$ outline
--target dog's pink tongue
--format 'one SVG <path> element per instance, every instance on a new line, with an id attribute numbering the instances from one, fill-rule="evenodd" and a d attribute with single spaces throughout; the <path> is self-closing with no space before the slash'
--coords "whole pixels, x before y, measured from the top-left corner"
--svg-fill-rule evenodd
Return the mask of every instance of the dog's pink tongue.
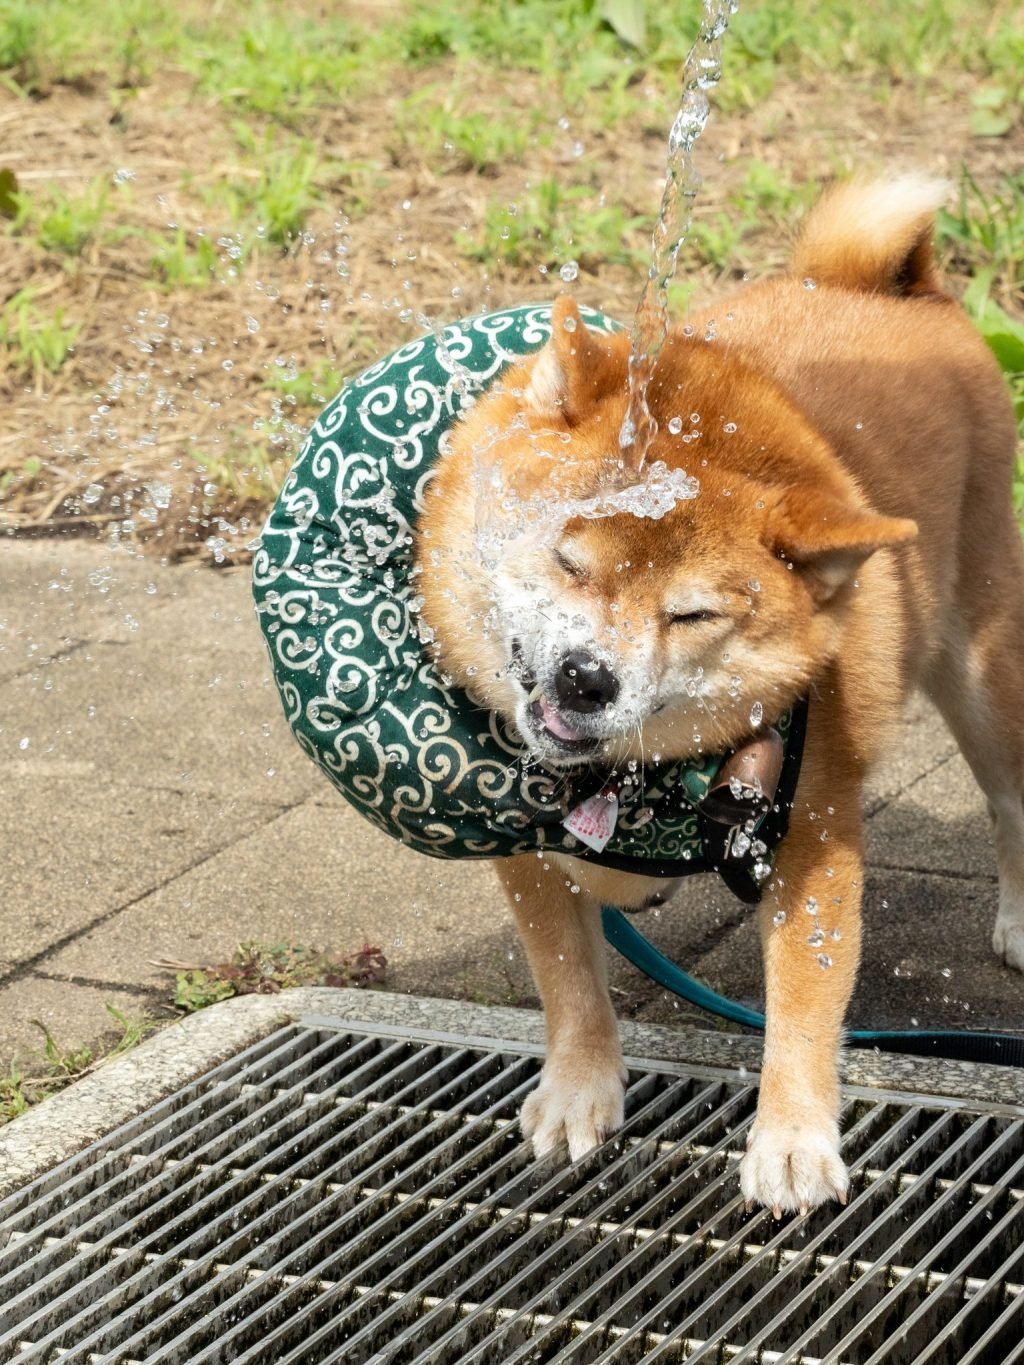
<path id="1" fill-rule="evenodd" d="M 577 741 L 582 738 L 581 733 L 573 729 L 565 723 L 554 706 L 545 698 L 541 698 L 541 712 L 543 724 L 556 737 L 569 742 Z"/>

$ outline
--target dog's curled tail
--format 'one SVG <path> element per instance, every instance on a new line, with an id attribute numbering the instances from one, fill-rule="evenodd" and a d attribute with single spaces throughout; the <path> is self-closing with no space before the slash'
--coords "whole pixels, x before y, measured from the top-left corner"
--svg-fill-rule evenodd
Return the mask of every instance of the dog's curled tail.
<path id="1" fill-rule="evenodd" d="M 791 270 L 801 278 L 861 291 L 900 296 L 942 292 L 934 259 L 933 229 L 936 210 L 946 202 L 952 186 L 947 181 L 916 174 L 884 179 L 852 179 L 829 189 L 810 212 L 797 245 Z"/>

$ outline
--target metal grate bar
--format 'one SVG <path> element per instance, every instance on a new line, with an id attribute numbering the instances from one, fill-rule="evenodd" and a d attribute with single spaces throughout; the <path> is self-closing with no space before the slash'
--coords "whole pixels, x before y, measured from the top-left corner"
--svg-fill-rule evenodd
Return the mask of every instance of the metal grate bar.
<path id="1" fill-rule="evenodd" d="M 765 1254 L 741 1267 L 714 1291 L 712 1307 L 716 1310 L 713 1333 L 745 1343 L 735 1357 L 737 1361 L 756 1359 L 758 1349 L 783 1332 L 790 1338 L 806 1327 L 816 1324 L 841 1286 L 841 1278 L 861 1247 L 869 1245 L 872 1236 L 880 1236 L 919 1202 L 931 1176 L 958 1152 L 982 1134 L 989 1120 L 980 1118 L 956 1137 L 957 1113 L 942 1114 L 906 1152 L 896 1152 L 883 1178 L 867 1187 L 835 1221 L 844 1225 L 842 1252 L 824 1268 L 817 1271 L 811 1254 L 835 1242 L 837 1226 L 828 1224 L 807 1244 L 808 1259 L 781 1267 L 766 1286 L 768 1293 L 751 1294 L 756 1287 L 751 1281 L 751 1269 L 759 1264 L 764 1269 Z M 937 1153 L 922 1173 L 925 1179 L 917 1181 L 875 1213 L 886 1197 L 887 1187 L 895 1187 L 900 1165 L 913 1163 L 919 1156 L 927 1161 L 930 1152 Z M 670 1335 L 672 1340 L 694 1330 L 694 1324 L 708 1318 L 708 1305 L 703 1305 Z M 708 1358 L 707 1348 L 693 1354 L 694 1361 Z M 729 1304 L 738 1302 L 744 1305 L 738 1312 L 728 1312 Z M 755 1328 L 749 1320 L 753 1317 L 762 1325 Z"/>
<path id="2" fill-rule="evenodd" d="M 198 1149 L 202 1155 L 227 1151 L 212 1166 L 217 1177 L 225 1176 L 212 1192 L 193 1204 L 191 1197 L 212 1183 L 196 1175 L 180 1184 L 178 1168 L 168 1168 L 152 1156 L 147 1163 L 129 1163 L 124 1174 L 135 1174 L 137 1180 L 120 1200 L 75 1229 L 77 1240 L 95 1243 L 85 1260 L 95 1267 L 85 1284 L 98 1286 L 110 1279 L 109 1248 L 115 1244 L 125 1220 L 145 1215 L 150 1222 L 171 1214 L 168 1224 L 158 1222 L 159 1231 L 137 1244 L 141 1252 L 154 1237 L 182 1225 L 192 1231 L 208 1215 L 211 1207 L 230 1199 L 226 1170 L 240 1158 L 265 1151 L 268 1140 L 308 1133 L 307 1110 L 298 1109 L 281 1090 L 247 1092 L 249 1113 L 238 1114 L 241 1098 L 235 1098 L 222 1113 L 221 1131 Z M 361 1039 L 355 1047 L 338 1058 L 336 1038 L 285 1068 L 284 1075 L 304 1061 L 316 1068 L 310 1074 L 341 1085 L 339 1067 L 352 1062 L 362 1062 L 346 1079 L 351 1086 L 394 1084 L 395 1078 L 423 1070 L 424 1053 L 418 1050 L 399 1060 L 409 1049 L 398 1043 L 382 1050 L 373 1040 Z M 37 1315 L 49 1320 L 57 1316 L 64 1305 L 51 1297 L 62 1272 L 60 1264 L 11 1300 L 0 1314 L 0 1329 L 8 1315 L 18 1314 L 24 1326 L 29 1328 Z M 237 1119 L 246 1117 L 252 1137 L 233 1150 L 229 1144 Z M 63 1238 L 50 1258 L 36 1257 L 37 1271 L 42 1271 L 62 1257 Z M 137 1257 L 119 1258 L 115 1274 L 127 1277 Z M 38 1229 L 39 1233 L 63 1222 L 59 1215 Z M 252 1166 L 247 1179 L 270 1159 L 266 1155 Z M 77 1297 L 83 1288 L 80 1283 L 66 1292 Z M 152 1178 L 139 1180 L 138 1175 L 155 1168 Z M 35 1312 L 26 1319 L 25 1312 L 35 1304 Z M 50 1343 L 47 1335 L 39 1344 Z"/>
<path id="3" fill-rule="evenodd" d="M 398 1129 L 413 1126 L 416 1107 L 400 1103 L 418 1092 L 428 1100 L 442 1099 L 453 1086 L 462 1087 L 480 1071 L 484 1073 L 473 1100 L 485 1091 L 495 1072 L 495 1058 L 453 1050 L 441 1054 L 435 1049 L 411 1058 L 392 1068 L 389 1085 L 407 1082 L 397 1093 L 399 1113 L 389 1125 L 387 1107 L 355 1105 L 341 1113 L 335 1095 L 317 1096 L 327 1104 L 319 1119 L 303 1124 L 302 1142 L 293 1148 L 293 1163 L 280 1172 L 271 1165 L 280 1158 L 281 1139 L 292 1135 L 273 1128 L 264 1129 L 257 1140 L 271 1149 L 248 1173 L 243 1197 L 230 1200 L 206 1225 L 198 1249 L 201 1253 L 182 1269 L 180 1248 L 192 1236 L 196 1210 L 206 1215 L 208 1200 L 167 1223 L 161 1232 L 165 1250 L 154 1266 L 141 1266 L 131 1283 L 142 1295 L 135 1310 L 153 1314 L 146 1333 L 164 1325 L 164 1320 L 188 1313 L 195 1298 L 208 1293 L 218 1261 L 224 1258 L 227 1243 L 241 1268 L 248 1266 L 248 1256 L 237 1248 L 258 1237 L 259 1222 L 266 1225 L 282 1216 L 281 1199 L 292 1196 L 285 1214 L 317 1216 L 321 1183 L 305 1181 L 294 1189 L 294 1171 L 317 1166 L 319 1154 L 333 1151 L 342 1135 L 350 1146 L 335 1170 L 343 1176 L 357 1167 L 361 1155 L 376 1153 Z M 226 1292 L 244 1289 L 248 1277 L 237 1277 L 229 1285 L 221 1274 L 215 1283 Z M 443 1127 L 458 1126 L 462 1105 L 446 1109 Z M 102 1325 L 84 1344 L 111 1345 Z M 347 1179 L 339 1183 L 340 1202 L 353 1202 L 351 1183 Z M 308 1116 L 310 1104 L 294 1111 L 300 1121 Z M 382 1060 L 394 1054 L 393 1047 L 380 1054 Z M 427 1055 L 435 1064 L 425 1069 Z M 522 1085 L 526 1086 L 526 1070 L 523 1066 Z M 125 1347 L 139 1345 L 134 1337 Z M 193 1175 L 191 1184 L 202 1183 Z M 170 1295 L 167 1305 L 160 1301 Z"/>
<path id="4" fill-rule="evenodd" d="M 99 1168 L 84 1170 L 63 1189 L 59 1212 L 40 1222 L 34 1205 L 24 1204 L 12 1215 L 0 1204 L 0 1215 L 7 1215 L 4 1226 L 14 1230 L 21 1222 L 31 1229 L 31 1236 L 42 1239 L 57 1227 L 63 1226 L 86 1214 L 98 1202 L 114 1205 L 120 1197 L 120 1191 L 137 1181 L 139 1162 L 134 1160 L 135 1173 L 129 1171 L 124 1152 L 148 1155 L 154 1164 L 176 1148 L 202 1141 L 204 1129 L 212 1138 L 205 1151 L 224 1144 L 223 1119 L 238 1121 L 250 1115 L 261 1097 L 258 1092 L 248 1091 L 248 1105 L 238 1098 L 225 1109 L 225 1097 L 240 1090 L 240 1082 L 214 1083 L 207 1089 L 202 1089 L 193 1102 L 156 1125 L 150 1142 L 139 1148 L 137 1125 L 128 1125 L 124 1141 L 118 1142 L 122 1129 L 106 1140 L 112 1146 Z M 276 1061 L 285 1064 L 295 1052 L 293 1040 L 288 1039 L 267 1058 L 259 1057 L 243 1074 L 259 1075 L 263 1067 Z M 17 1278 L 4 1268 L 12 1263 L 0 1251 L 0 1300 L 17 1288 Z M 357 1056 L 373 1051 L 375 1039 L 365 1038 L 358 1040 L 352 1052 Z M 44 1197 L 50 1187 L 50 1176 L 37 1194 Z M 23 1248 L 13 1266 L 24 1264 Z"/>
<path id="5" fill-rule="evenodd" d="M 489 1170 L 484 1170 L 475 1185 L 451 1195 L 420 1224 L 423 1239 L 417 1252 L 403 1259 L 388 1273 L 388 1262 L 397 1260 L 395 1249 L 386 1247 L 358 1265 L 347 1262 L 340 1277 L 344 1288 L 323 1331 L 306 1339 L 298 1353 L 279 1356 L 281 1364 L 305 1358 L 302 1353 L 328 1337 L 343 1340 L 352 1360 L 360 1359 L 358 1342 L 367 1332 L 376 1333 L 393 1325 L 400 1331 L 399 1316 L 418 1317 L 423 1301 L 459 1261 L 477 1268 L 492 1250 L 486 1244 L 505 1237 L 521 1220 L 524 1193 L 543 1205 L 547 1194 L 557 1195 L 563 1187 L 576 1185 L 570 1170 L 558 1169 L 551 1175 L 552 1163 L 533 1164 L 528 1148 L 516 1137 L 506 1159 Z M 627 1126 L 648 1120 L 652 1106 L 657 1112 L 670 1102 L 663 1094 L 692 1091 L 694 1082 L 652 1085 L 652 1077 L 644 1076 L 627 1093 Z M 384 1297 L 381 1304 L 351 1292 L 362 1278 L 375 1283 L 375 1295 Z M 515 1220 L 502 1219 L 496 1211 L 510 1204 L 519 1210 Z M 330 1259 L 315 1266 L 310 1273 L 319 1275 L 332 1274 Z M 402 1287 L 400 1298 L 388 1304 L 388 1290 Z M 427 1279 L 415 1278 L 418 1267 L 428 1269 Z M 515 1238 L 517 1256 L 528 1254 Z M 639 1113 L 629 1113 L 639 1103 Z M 483 1197 L 475 1199 L 478 1188 Z"/>
<path id="6" fill-rule="evenodd" d="M 613 1339 L 615 1322 L 634 1319 L 633 1292 L 617 1293 L 622 1284 L 643 1288 L 645 1266 L 663 1263 L 665 1247 L 677 1247 L 699 1258 L 709 1251 L 729 1251 L 731 1239 L 713 1235 L 720 1221 L 733 1222 L 742 1216 L 742 1202 L 731 1187 L 726 1187 L 724 1204 L 705 1226 L 694 1225 L 700 1201 L 687 1203 L 668 1218 L 664 1214 L 665 1194 L 659 1191 L 637 1208 L 635 1218 L 658 1226 L 658 1245 L 649 1248 L 639 1243 L 599 1275 L 590 1257 L 580 1258 L 577 1275 L 575 1267 L 549 1286 L 528 1306 L 535 1311 L 559 1303 L 564 1314 L 593 1319 L 586 1330 L 575 1334 L 566 1358 L 591 1359 L 601 1350 L 606 1339 Z M 848 1141 L 862 1139 L 878 1125 L 885 1106 L 872 1106 L 859 1117 L 847 1132 Z M 538 1334 L 509 1358 L 509 1364 L 530 1358 L 532 1348 L 546 1342 L 545 1334 Z M 764 1215 L 742 1224 L 744 1237 L 769 1225 Z M 467 1359 L 484 1360 L 490 1348 L 485 1339 Z M 743 1251 L 752 1258 L 762 1250 L 761 1244 L 745 1244 Z M 645 1334 L 663 1339 L 664 1333 L 654 1333 L 650 1322 L 644 1328 Z M 739 1159 L 740 1152 L 728 1152 L 730 1166 Z M 703 1175 L 703 1161 L 694 1166 L 694 1175 Z M 864 1159 L 880 1148 L 881 1137 Z M 546 1333 L 550 1338 L 558 1331 L 557 1324 Z M 702 1343 L 691 1341 L 688 1348 L 692 1350 Z M 604 1311 L 594 1311 L 603 1301 Z"/>
<path id="7" fill-rule="evenodd" d="M 254 1309 L 259 1293 L 271 1291 L 287 1300 L 278 1305 L 286 1317 L 292 1301 L 313 1289 L 318 1294 L 332 1287 L 329 1281 L 313 1272 L 300 1277 L 301 1252 L 322 1246 L 324 1227 L 329 1227 L 333 1236 L 341 1232 L 359 1246 L 375 1232 L 385 1239 L 415 1233 L 419 1202 L 405 1197 L 400 1186 L 420 1173 L 432 1173 L 435 1163 L 449 1159 L 448 1179 L 473 1166 L 487 1149 L 505 1150 L 509 1145 L 506 1121 L 498 1121 L 488 1112 L 470 1118 L 468 1124 L 441 1142 L 442 1133 L 424 1134 L 435 1141 L 429 1150 L 420 1153 L 412 1167 L 401 1167 L 383 1186 L 358 1185 L 354 1199 L 341 1186 L 339 1193 L 320 1202 L 312 1213 L 296 1221 L 287 1238 L 269 1236 L 262 1246 L 249 1253 L 250 1260 L 259 1255 L 259 1276 L 254 1289 L 243 1287 L 229 1302 L 234 1321 L 243 1320 L 237 1332 L 251 1331 L 253 1324 L 245 1318 Z M 495 1105 L 509 1110 L 522 1096 L 528 1084 L 524 1066 L 517 1067 L 518 1085 Z M 367 1174 L 388 1174 L 379 1161 Z M 190 1352 L 200 1350 L 199 1337 L 190 1346 Z M 398 1161 L 389 1159 L 387 1165 L 397 1165 Z M 269 1222 L 279 1216 L 275 1209 Z"/>
<path id="8" fill-rule="evenodd" d="M 502 1335 L 506 1346 L 528 1327 L 532 1344 L 538 1345 L 539 1327 L 554 1325 L 560 1336 L 566 1326 L 577 1340 L 591 1330 L 590 1313 L 584 1299 L 571 1300 L 569 1286 L 575 1281 L 613 1275 L 629 1258 L 654 1254 L 647 1244 L 669 1240 L 686 1249 L 693 1243 L 690 1234 L 662 1223 L 666 1200 L 679 1197 L 680 1188 L 701 1187 L 695 1199 L 700 1202 L 722 1196 L 716 1177 L 733 1167 L 736 1129 L 729 1125 L 733 1114 L 745 1130 L 751 1118 L 755 1099 L 752 1091 L 740 1091 L 695 1130 L 674 1143 L 661 1136 L 672 1123 L 671 1116 L 651 1137 L 651 1147 L 656 1156 L 650 1165 L 641 1166 L 629 1182 L 609 1181 L 613 1194 L 594 1209 L 589 1218 L 577 1220 L 572 1231 L 589 1233 L 567 1265 L 554 1268 L 541 1256 L 534 1275 L 529 1265 L 507 1289 L 523 1291 L 523 1302 Z M 487 1359 L 492 1349 L 492 1332 L 486 1330 L 488 1323 L 499 1323 L 496 1311 L 505 1289 L 499 1285 L 489 1299 L 437 1343 L 437 1350 L 450 1352 L 454 1359 L 461 1351 L 467 1360 Z M 698 1141 L 705 1128 L 724 1121 L 725 1130 L 715 1143 Z M 652 1197 L 645 1197 L 643 1186 L 659 1191 Z M 682 1169 L 680 1185 L 669 1185 Z M 527 1292 L 540 1284 L 540 1294 Z"/>
<path id="9" fill-rule="evenodd" d="M 1017 1232 L 1018 1246 L 1001 1265 L 992 1265 L 998 1275 L 984 1279 L 969 1276 L 967 1272 L 977 1259 L 977 1254 L 996 1249 L 1006 1241 L 1015 1221 L 1019 1221 L 1020 1205 L 1011 1205 L 1001 1219 L 994 1223 L 977 1248 L 971 1248 L 947 1278 L 954 1283 L 962 1277 L 964 1303 L 936 1334 L 933 1329 L 927 1335 L 927 1343 L 915 1358 L 915 1365 L 921 1365 L 941 1352 L 946 1355 L 972 1314 L 979 1310 L 998 1313 L 999 1301 L 1005 1298 L 1010 1315 L 1018 1311 L 1024 1302 L 1024 1287 L 1010 1282 L 1010 1276 L 1024 1258 L 1024 1243 Z M 926 1300 L 907 1321 L 906 1327 L 913 1330 L 928 1308 Z"/>
<path id="10" fill-rule="evenodd" d="M 30 1204 L 40 1203 L 51 1191 L 61 1190 L 62 1201 L 75 1189 L 92 1188 L 98 1168 L 97 1148 L 114 1151 L 133 1142 L 144 1144 L 149 1134 L 178 1115 L 190 1114 L 198 1097 L 240 1075 L 254 1071 L 258 1065 L 293 1049 L 306 1032 L 297 1024 L 269 1035 L 244 1052 L 227 1059 L 204 1076 L 114 1129 L 99 1143 L 73 1155 L 27 1185 L 0 1200 L 0 1249 L 4 1244 L 6 1230 L 15 1225 L 16 1217 Z"/>
<path id="11" fill-rule="evenodd" d="M 973 1264 L 989 1243 L 989 1235 L 983 1234 L 966 1259 L 965 1274 L 932 1279 L 929 1270 L 944 1254 L 961 1246 L 974 1234 L 973 1224 L 981 1220 L 997 1217 L 1007 1205 L 998 1181 L 989 1194 L 972 1203 L 969 1190 L 952 1188 L 939 1195 L 908 1232 L 901 1235 L 900 1242 L 910 1241 L 924 1233 L 928 1234 L 927 1249 L 914 1264 L 911 1274 L 898 1281 L 877 1303 L 861 1316 L 855 1329 L 841 1338 L 836 1349 L 848 1352 L 855 1342 L 880 1328 L 885 1319 L 900 1320 L 902 1333 L 909 1339 L 911 1326 L 943 1310 L 950 1301 L 949 1290 L 959 1289 L 958 1298 L 962 1302 L 966 1288 L 966 1268 Z M 979 1167 L 1008 1146 L 1014 1145 L 1019 1151 L 1022 1126 L 1016 1125 L 1004 1132 L 995 1144 L 978 1158 L 974 1166 Z M 887 1264 L 881 1259 L 846 1292 L 852 1300 L 872 1276 L 890 1280 Z M 968 1208 L 936 1242 L 933 1234 L 955 1215 L 957 1206 L 966 1202 Z M 1005 1224 L 1019 1223 L 1020 1207 L 1012 1204 Z M 908 1312 L 907 1297 L 926 1295 L 917 1310 Z M 1023 1155 L 1006 1175 L 1006 1183 L 1024 1169 Z M 926 1342 L 940 1324 L 925 1327 L 918 1339 Z M 868 1357 L 865 1365 L 880 1365 L 877 1352 Z M 834 1306 L 833 1312 L 841 1308 L 841 1301 Z"/>
<path id="12" fill-rule="evenodd" d="M 579 1193 L 549 1211 L 522 1239 L 525 1254 L 520 1271 L 510 1276 L 487 1265 L 472 1275 L 465 1285 L 465 1292 L 480 1303 L 477 1310 L 432 1344 L 432 1351 L 454 1354 L 453 1332 L 463 1350 L 482 1325 L 491 1323 L 499 1304 L 529 1297 L 529 1285 L 550 1280 L 586 1256 L 598 1255 L 609 1245 L 599 1229 L 605 1220 L 615 1223 L 614 1241 L 629 1246 L 635 1229 L 622 1220 L 622 1209 L 639 1197 L 640 1186 L 664 1177 L 667 1167 L 685 1165 L 693 1143 L 699 1141 L 709 1128 L 726 1126 L 710 1154 L 697 1165 L 721 1171 L 726 1153 L 735 1136 L 735 1126 L 747 1121 L 752 1111 L 755 1093 L 747 1088 L 721 1101 L 721 1087 L 717 1087 L 716 1102 L 708 1097 L 716 1091 L 706 1090 L 693 1097 L 680 1114 L 669 1114 L 654 1132 L 653 1153 L 628 1151 L 608 1165 L 602 1185 L 609 1194 L 575 1222 L 566 1237 L 566 1222 L 580 1198 Z M 431 1314 L 419 1319 L 419 1330 L 425 1338 L 435 1322 L 452 1317 L 450 1304 L 446 1298 Z M 675 1131 L 674 1158 L 667 1154 L 650 1159 L 664 1143 L 663 1135 Z M 695 1167 L 688 1165 L 685 1179 L 691 1180 Z M 422 1292 L 419 1284 L 410 1293 Z"/>
<path id="13" fill-rule="evenodd" d="M 516 1145 L 506 1117 L 503 1121 L 497 1111 L 513 1112 L 531 1082 L 527 1073 L 533 1069 L 525 1059 L 516 1059 L 506 1072 L 504 1090 L 490 1079 L 470 1098 L 474 1101 L 497 1089 L 499 1093 L 490 1110 L 469 1114 L 468 1121 L 442 1141 L 428 1127 L 413 1152 L 406 1151 L 407 1144 L 385 1149 L 385 1153 L 361 1172 L 362 1176 L 386 1175 L 394 1167 L 390 1177 L 367 1198 L 365 1185 L 334 1185 L 338 1193 L 317 1203 L 316 1207 L 293 1221 L 284 1237 L 268 1228 L 267 1238 L 245 1256 L 249 1261 L 258 1254 L 264 1265 L 258 1285 L 261 1291 L 270 1286 L 288 1300 L 314 1290 L 318 1294 L 328 1281 L 314 1270 L 300 1275 L 303 1259 L 321 1250 L 326 1227 L 334 1238 L 347 1235 L 359 1247 L 374 1233 L 385 1241 L 419 1231 L 416 1222 L 420 1201 L 401 1198 L 403 1185 L 432 1175 L 435 1188 L 471 1171 L 492 1148 L 503 1154 Z M 227 1305 L 235 1321 L 244 1320 L 256 1304 L 253 1290 L 244 1286 Z M 228 1335 L 235 1347 L 238 1334 L 252 1330 L 252 1322 L 244 1321 Z M 269 1225 L 279 1219 L 286 1205 L 272 1210 L 265 1220 Z M 198 1341 L 189 1339 L 189 1359 L 206 1357 L 190 1354 L 199 1350 Z M 287 1317 L 291 1302 L 274 1305 Z M 409 1167 L 401 1163 L 411 1155 L 415 1158 Z M 335 1175 L 334 1167 L 325 1174 Z"/>
<path id="14" fill-rule="evenodd" d="M 280 1030 L 0 1204 L 0 1361 L 120 1365 L 265 1365 L 361 1365 L 545 1365 L 652 1364 L 865 1365 L 1024 1365 L 1024 1110 L 849 1090 L 844 1107 L 844 1149 L 853 1177 L 851 1204 L 780 1221 L 744 1211 L 735 1174 L 757 1095 L 745 1075 L 666 1063 L 632 1063 L 624 1128 L 613 1141 L 570 1166 L 559 1156 L 537 1163 L 518 1134 L 517 1111 L 540 1066 L 536 1047 L 317 1020 Z"/>

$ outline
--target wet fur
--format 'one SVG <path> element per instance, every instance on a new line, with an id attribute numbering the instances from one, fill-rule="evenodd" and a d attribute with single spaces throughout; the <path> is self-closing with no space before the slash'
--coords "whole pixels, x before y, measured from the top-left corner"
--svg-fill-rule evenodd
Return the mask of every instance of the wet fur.
<path id="1" fill-rule="evenodd" d="M 913 177 L 841 185 L 812 212 L 789 274 L 745 288 L 669 335 L 649 395 L 661 429 L 647 461 L 682 467 L 700 479 L 700 494 L 659 520 L 620 514 L 511 538 L 497 566 L 480 564 L 481 478 L 488 480 L 483 522 L 492 526 L 502 497 L 568 507 L 600 488 L 625 410 L 628 341 L 588 333 L 570 300 L 556 303 L 552 341 L 539 355 L 511 368 L 459 425 L 429 491 L 418 544 L 426 611 L 445 669 L 511 719 L 523 716 L 523 685 L 509 666 L 509 635 L 495 604 L 528 622 L 538 675 L 561 639 L 577 631 L 640 685 L 607 721 L 602 762 L 722 750 L 749 735 L 751 706 L 759 701 L 769 722 L 806 691 L 811 697 L 806 753 L 791 824 L 760 911 L 768 1024 L 759 1105 L 740 1177 L 746 1197 L 782 1211 L 845 1197 L 848 1179 L 839 1153 L 837 1058 L 859 958 L 863 851 L 861 804 L 865 774 L 890 741 L 909 690 L 922 685 L 944 714 L 989 802 L 995 826 L 1000 892 L 993 947 L 1010 966 L 1024 971 L 1024 557 L 1010 499 L 1016 433 L 1007 393 L 993 359 L 957 304 L 940 291 L 931 250 L 931 223 L 945 187 Z M 606 980 L 600 905 L 643 905 L 662 885 L 560 857 L 497 862 L 545 1008 L 549 1049 L 541 1083 L 523 1108 L 523 1126 L 540 1154 L 566 1140 L 573 1159 L 607 1136 L 622 1120 L 622 1059 Z M 697 599 L 721 606 L 724 621 L 672 623 L 675 609 Z M 808 941 L 812 897 L 827 935 L 828 969 Z M 586 566 L 583 574 L 565 572 L 561 549 Z M 675 415 L 695 440 L 669 433 Z M 685 688 L 702 668 L 697 696 Z"/>

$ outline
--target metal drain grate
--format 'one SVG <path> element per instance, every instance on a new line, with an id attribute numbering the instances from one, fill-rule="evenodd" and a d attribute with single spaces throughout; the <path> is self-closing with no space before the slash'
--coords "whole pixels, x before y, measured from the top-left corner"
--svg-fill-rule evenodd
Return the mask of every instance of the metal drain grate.
<path id="1" fill-rule="evenodd" d="M 632 1064 L 625 1126 L 614 1142 L 572 1166 L 533 1161 L 514 1124 L 518 1106 L 537 1076 L 537 1048 L 311 1018 L 277 1031 L 0 1204 L 0 1360 L 9 1361 L 455 1362 L 758 1361 L 1007 1365 L 1024 1357 L 1024 1112 L 855 1089 L 845 1091 L 844 1148 L 854 1176 L 850 1204 L 775 1224 L 765 1211 L 745 1215 L 734 1170 L 755 1105 L 756 1090 L 737 1074 L 667 1063 Z"/>

